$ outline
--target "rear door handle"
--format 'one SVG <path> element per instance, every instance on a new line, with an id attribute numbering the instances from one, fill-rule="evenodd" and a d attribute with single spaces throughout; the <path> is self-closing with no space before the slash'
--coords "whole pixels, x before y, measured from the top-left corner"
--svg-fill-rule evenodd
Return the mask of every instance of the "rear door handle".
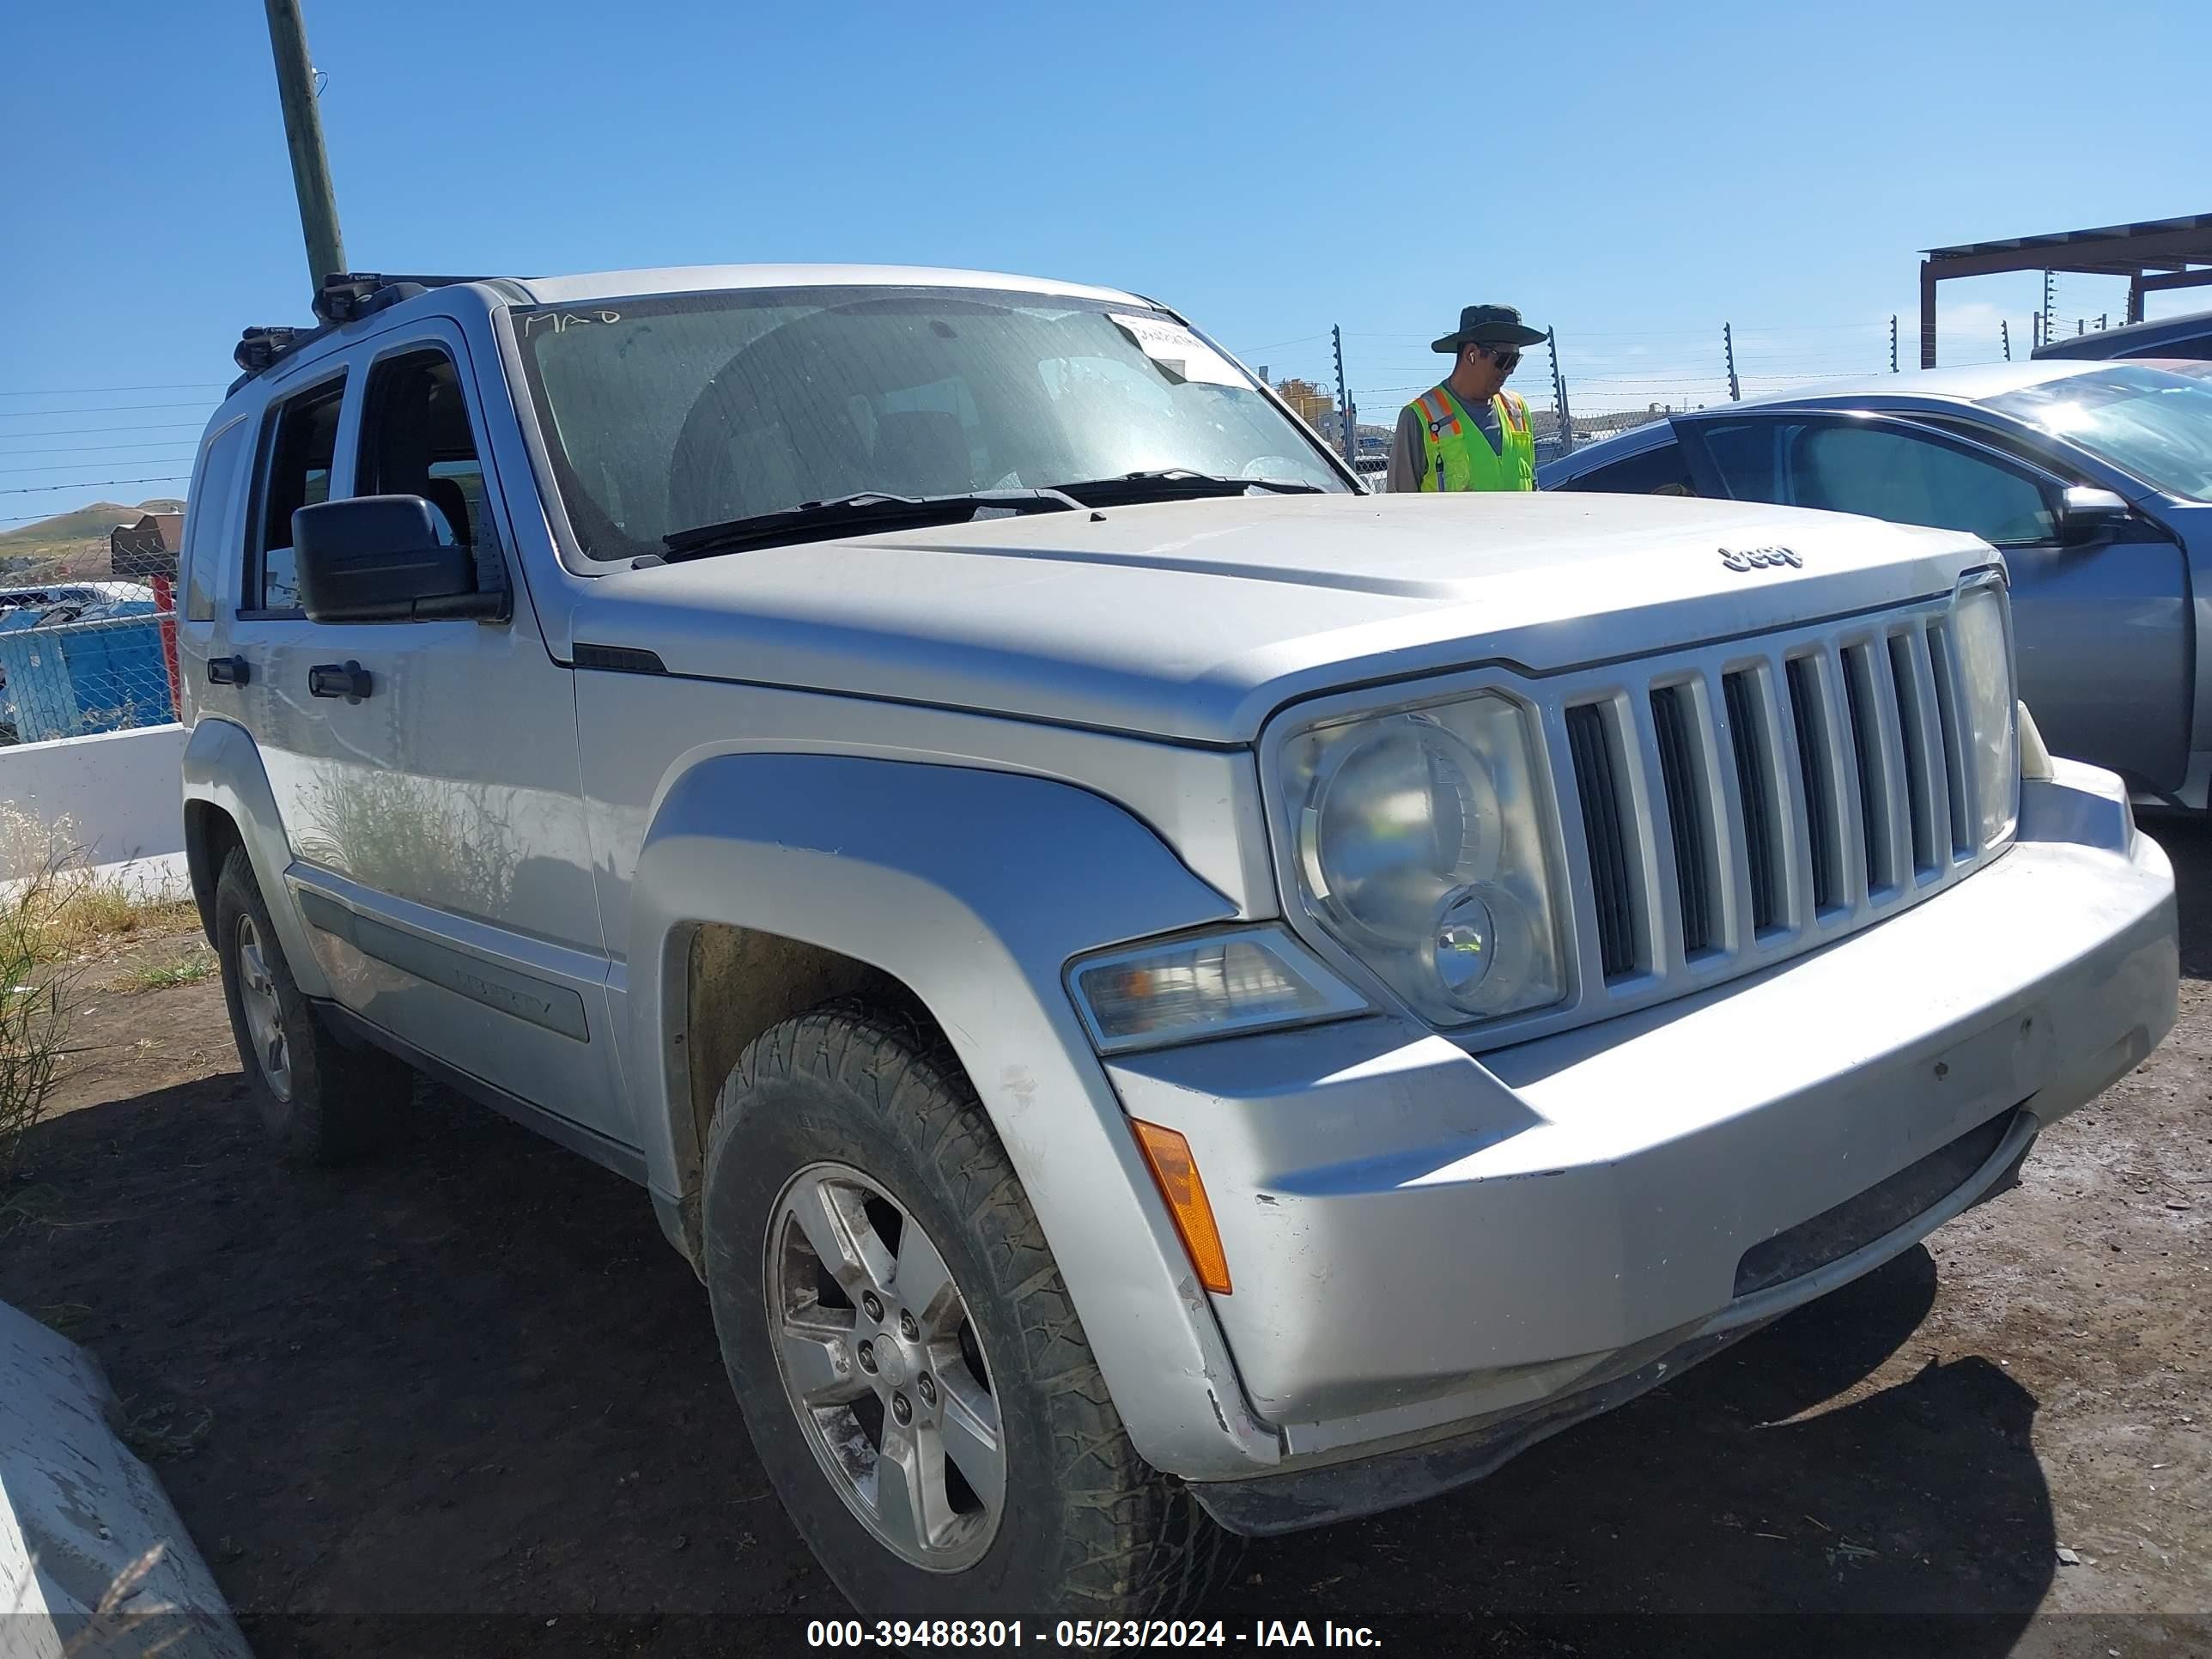
<path id="1" fill-rule="evenodd" d="M 357 702 L 371 695 L 373 684 L 372 675 L 356 659 L 342 664 L 313 665 L 309 671 L 309 690 L 317 698 L 343 698 L 349 702 Z"/>
<path id="2" fill-rule="evenodd" d="M 233 656 L 210 658 L 205 664 L 205 677 L 210 684 L 241 687 L 250 683 L 251 677 L 250 665 L 242 656 Z"/>

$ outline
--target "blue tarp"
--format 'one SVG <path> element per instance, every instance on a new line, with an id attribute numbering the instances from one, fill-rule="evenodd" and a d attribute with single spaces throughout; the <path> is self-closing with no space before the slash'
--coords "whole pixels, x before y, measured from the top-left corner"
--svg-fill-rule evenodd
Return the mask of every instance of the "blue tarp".
<path id="1" fill-rule="evenodd" d="M 47 611 L 19 606 L 0 611 L 0 726 L 12 726 L 15 742 L 32 742 L 119 730 L 174 719 L 156 611 L 149 600 L 121 599 Z"/>

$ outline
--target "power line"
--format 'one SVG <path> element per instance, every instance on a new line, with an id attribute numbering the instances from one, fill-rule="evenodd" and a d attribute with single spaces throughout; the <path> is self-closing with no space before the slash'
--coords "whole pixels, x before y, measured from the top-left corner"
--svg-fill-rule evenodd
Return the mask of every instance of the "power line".
<path id="1" fill-rule="evenodd" d="M 226 382 L 207 383 L 162 383 L 138 386 L 119 386 L 41 390 L 0 391 L 0 397 L 77 396 L 99 393 L 178 389 L 220 389 Z"/>
<path id="2" fill-rule="evenodd" d="M 179 422 L 88 428 L 59 428 L 44 431 L 13 431 L 0 434 L 10 438 L 36 438 L 98 434 L 115 432 L 154 430 L 192 431 L 200 429 L 204 423 L 199 422 Z"/>
<path id="3" fill-rule="evenodd" d="M 178 438 L 106 446 L 67 446 L 41 448 L 0 448 L 0 458 L 28 454 L 68 453 L 72 454 L 108 453 L 119 451 L 153 448 L 173 448 L 185 441 Z M 158 459 L 184 459 L 195 452 L 187 448 L 177 455 Z M 30 435 L 56 435 L 52 434 L 26 434 Z"/>
<path id="4" fill-rule="evenodd" d="M 190 474 L 80 481 L 58 484 L 0 489 L 0 494 L 48 493 L 78 489 L 99 488 L 112 484 L 141 483 L 149 482 L 168 482 L 188 481 Z"/>
<path id="5" fill-rule="evenodd" d="M 46 465 L 16 468 L 0 468 L 0 476 L 19 476 L 67 469 L 75 463 L 50 463 Z M 136 464 L 165 464 L 191 459 L 191 453 L 182 454 L 143 458 Z"/>
<path id="6" fill-rule="evenodd" d="M 0 418 L 37 418 L 87 413 L 124 412 L 133 410 L 185 408 L 209 408 L 206 399 L 191 401 L 131 405 L 88 406 L 81 408 L 10 411 L 0 411 Z"/>

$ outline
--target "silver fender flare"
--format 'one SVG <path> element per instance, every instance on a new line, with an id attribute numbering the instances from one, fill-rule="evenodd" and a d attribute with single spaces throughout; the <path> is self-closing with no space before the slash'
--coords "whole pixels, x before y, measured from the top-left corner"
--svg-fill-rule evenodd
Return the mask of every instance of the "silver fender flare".
<path id="1" fill-rule="evenodd" d="M 187 741 L 181 764 L 184 799 L 208 802 L 226 812 L 237 827 L 295 983 L 308 998 L 328 999 L 332 991 L 309 942 L 305 922 L 285 878 L 293 857 L 257 745 L 244 728 L 226 719 L 204 717 L 197 722 Z M 210 871 L 210 883 L 220 872 Z"/>
<path id="2" fill-rule="evenodd" d="M 1134 1446 L 1155 1467 L 1193 1480 L 1255 1474 L 1279 1459 L 1279 1437 L 1252 1417 L 1213 1315 L 1062 983 L 1069 958 L 1099 945 L 1231 918 L 1232 906 L 1185 867 L 1148 828 L 1116 805 L 1075 787 L 1019 774 L 849 757 L 747 753 L 704 760 L 665 792 L 641 848 L 632 890 L 629 1057 L 651 1185 L 668 1197 L 696 1191 L 700 1160 L 683 1038 L 684 976 L 691 934 L 701 923 L 745 927 L 838 951 L 894 975 L 921 999 L 952 1042 L 1024 1183 Z"/>

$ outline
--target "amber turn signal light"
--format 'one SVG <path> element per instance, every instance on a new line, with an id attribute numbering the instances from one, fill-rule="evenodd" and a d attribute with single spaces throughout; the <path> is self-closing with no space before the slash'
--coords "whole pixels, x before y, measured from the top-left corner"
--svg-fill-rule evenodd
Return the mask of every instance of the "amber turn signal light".
<path id="1" fill-rule="evenodd" d="M 1229 1294 L 1232 1286 L 1225 1255 L 1210 1203 L 1187 1139 L 1175 1130 L 1133 1119 L 1131 1123 L 1154 1179 L 1168 1205 L 1182 1242 L 1205 1290 L 1218 1294 Z"/>

